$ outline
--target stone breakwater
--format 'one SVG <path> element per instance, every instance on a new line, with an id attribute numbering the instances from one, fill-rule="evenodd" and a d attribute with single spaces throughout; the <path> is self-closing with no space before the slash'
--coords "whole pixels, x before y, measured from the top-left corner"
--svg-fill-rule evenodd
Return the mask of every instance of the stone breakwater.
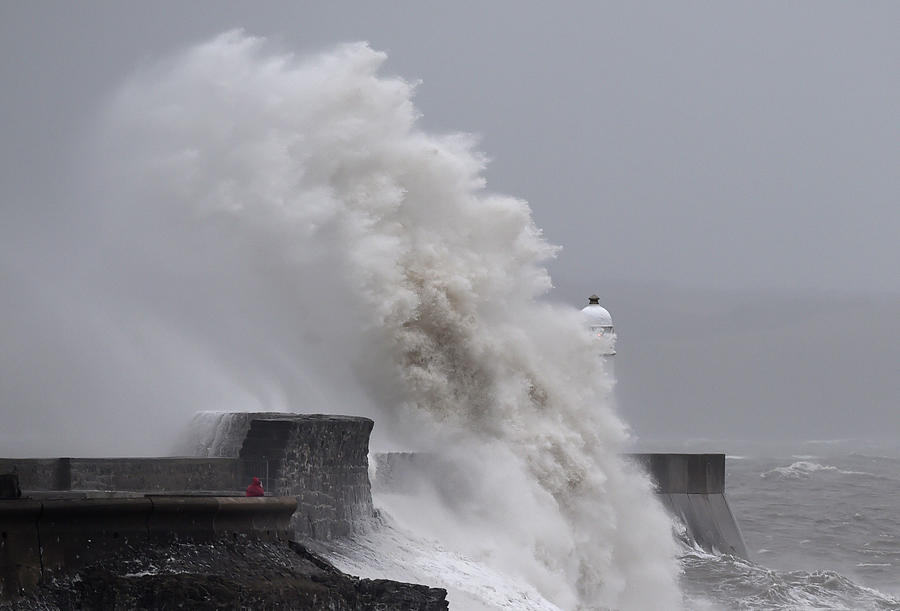
<path id="1" fill-rule="evenodd" d="M 647 471 L 656 488 L 657 495 L 666 510 L 684 526 L 687 537 L 701 548 L 711 552 L 727 554 L 747 559 L 749 555 L 741 531 L 725 496 L 725 454 L 712 453 L 705 454 L 646 453 L 626 455 Z"/>
<path id="2" fill-rule="evenodd" d="M 24 498 L 0 500 L 0 608 L 50 609 L 249 608 L 285 609 L 437 611 L 447 609 L 446 590 L 385 580 L 361 579 L 342 573 L 292 538 L 309 544 L 343 536 L 369 525 L 374 513 L 368 476 L 368 440 L 374 423 L 369 419 L 338 416 L 263 413 L 226 415 L 217 420 L 226 426 L 203 431 L 192 448 L 195 457 L 127 458 L 0 458 L 0 472 L 16 473 Z M 269 497 L 244 499 L 242 492 L 252 476 L 262 477 Z"/>
<path id="3" fill-rule="evenodd" d="M 748 552 L 738 525 L 725 497 L 725 454 L 642 453 L 625 455 L 627 459 L 633 462 L 646 472 L 654 484 L 658 498 L 667 511 L 683 525 L 687 540 L 708 551 L 748 558 Z M 446 481 L 464 476 L 458 467 L 439 454 L 400 452 L 374 454 L 375 475 L 373 485 L 377 491 L 395 494 L 416 495 L 423 481 L 434 480 Z"/>
<path id="4" fill-rule="evenodd" d="M 23 490 L 35 492 L 82 492 L 90 495 L 135 492 L 222 495 L 241 494 L 253 476 L 260 477 L 268 494 L 295 497 L 298 505 L 292 519 L 293 536 L 301 540 L 325 540 L 349 535 L 357 529 L 365 528 L 374 515 L 368 471 L 368 443 L 374 423 L 371 419 L 345 416 L 272 413 L 203 414 L 194 423 L 190 441 L 183 443 L 184 449 L 199 455 L 190 457 L 129 458 L 0 458 L 0 473 L 16 471 Z"/>
<path id="5" fill-rule="evenodd" d="M 368 418 L 315 415 L 293 416 L 283 415 L 252 418 L 238 455 L 243 465 L 266 465 L 268 489 L 279 495 L 296 497 L 299 506 L 291 525 L 298 537 L 313 540 L 325 540 L 349 535 L 358 529 L 367 527 L 374 514 L 368 470 L 369 439 L 374 423 Z"/>

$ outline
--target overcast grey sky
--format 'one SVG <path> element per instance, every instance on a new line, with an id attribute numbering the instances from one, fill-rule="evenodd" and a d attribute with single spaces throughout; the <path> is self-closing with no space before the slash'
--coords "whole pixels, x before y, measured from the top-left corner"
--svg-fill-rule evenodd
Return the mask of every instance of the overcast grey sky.
<path id="1" fill-rule="evenodd" d="M 144 3 L 6 3 L 0 8 L 0 103 L 3 109 L 2 179 L 8 197 L 26 195 L 60 159 L 103 96 L 138 64 L 234 26 L 281 41 L 292 50 L 318 50 L 342 41 L 367 40 L 390 55 L 389 71 L 423 81 L 417 101 L 429 129 L 476 131 L 493 161 L 488 174 L 490 188 L 528 198 L 549 239 L 566 247 L 556 267 L 564 277 L 596 274 L 657 283 L 736 288 L 796 288 L 900 292 L 900 172 L 900 82 L 896 68 L 900 61 L 900 6 L 895 2 L 601 3 L 454 2 L 450 3 Z"/>
<path id="2" fill-rule="evenodd" d="M 613 312 L 622 337 L 619 365 L 621 406 L 641 434 L 739 437 L 783 432 L 786 437 L 899 434 L 900 318 L 900 77 L 900 2 L 607 3 L 471 2 L 433 3 L 11 2 L 0 4 L 0 270 L 12 268 L 24 244 L 44 243 L 49 250 L 67 230 L 62 212 L 79 148 L 104 98 L 136 67 L 235 26 L 299 52 L 321 50 L 345 41 L 364 40 L 389 53 L 388 72 L 423 81 L 416 99 L 427 130 L 476 132 L 492 162 L 487 173 L 489 189 L 525 197 L 549 240 L 565 248 L 551 268 L 557 288 L 552 297 L 576 305 L 596 290 Z M 828 415 L 828 423 L 809 424 L 815 414 Z"/>

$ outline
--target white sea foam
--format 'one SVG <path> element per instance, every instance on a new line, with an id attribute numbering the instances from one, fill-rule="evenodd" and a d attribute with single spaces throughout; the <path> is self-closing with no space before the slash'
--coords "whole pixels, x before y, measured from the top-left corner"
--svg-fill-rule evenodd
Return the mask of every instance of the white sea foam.
<path id="1" fill-rule="evenodd" d="M 834 571 L 774 571 L 750 561 L 730 556 L 711 556 L 707 554 L 687 553 L 682 558 L 689 585 L 696 591 L 687 592 L 687 607 L 698 608 L 765 610 L 784 609 L 798 610 L 829 609 L 846 611 L 897 609 L 900 601 L 889 594 L 861 585 Z M 741 592 L 737 598 L 735 591 Z"/>
<path id="2" fill-rule="evenodd" d="M 838 469 L 837 467 L 808 461 L 797 461 L 788 466 L 780 467 L 764 472 L 760 475 L 762 478 L 779 477 L 789 479 L 803 479 L 809 477 L 818 472 L 824 472 L 837 473 L 845 475 L 871 475 L 864 472 Z"/>
<path id="3" fill-rule="evenodd" d="M 618 456 L 628 434 L 610 404 L 611 380 L 582 329 L 577 310 L 536 301 L 551 286 L 545 263 L 556 251 L 542 239 L 525 201 L 486 192 L 482 173 L 486 162 L 468 135 L 430 135 L 418 129 L 410 82 L 378 75 L 386 56 L 358 43 L 308 59 L 269 52 L 264 41 L 231 31 L 135 75 L 116 95 L 103 118 L 99 173 L 108 178 L 98 192 L 110 300 L 121 302 L 123 325 L 132 317 L 156 331 L 149 337 L 178 337 L 178 352 L 212 364 L 210 408 L 257 409 L 350 412 L 377 418 L 374 446 L 439 450 L 460 467 L 459 476 L 387 509 L 421 540 L 438 541 L 448 550 L 443 567 L 466 575 L 468 558 L 498 574 L 522 580 L 560 608 L 674 609 L 681 603 L 670 525 L 644 477 L 631 472 Z M 412 567 L 426 560 L 417 550 L 409 550 Z"/>
<path id="4" fill-rule="evenodd" d="M 409 580 L 447 589 L 451 607 L 476 611 L 497 609 L 523 611 L 562 611 L 560 607 L 546 599 L 537 589 L 519 576 L 505 574 L 491 566 L 490 558 L 470 556 L 455 550 L 439 541 L 418 535 L 387 518 L 380 526 L 349 541 L 338 541 L 326 555 L 335 566 L 348 573 L 364 575 L 370 578 Z"/>

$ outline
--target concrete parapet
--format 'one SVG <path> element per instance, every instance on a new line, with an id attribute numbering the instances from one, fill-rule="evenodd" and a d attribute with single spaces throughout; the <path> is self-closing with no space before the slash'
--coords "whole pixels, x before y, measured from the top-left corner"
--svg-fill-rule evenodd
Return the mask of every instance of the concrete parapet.
<path id="1" fill-rule="evenodd" d="M 193 497 L 151 496 L 147 498 L 152 504 L 152 514 L 148 517 L 147 528 L 149 536 L 157 539 L 182 538 L 194 541 L 206 541 L 216 538 L 215 521 L 219 503 L 217 497 Z"/>
<path id="2" fill-rule="evenodd" d="M 18 476 L 21 486 L 26 489 L 57 490 L 69 489 L 70 483 L 67 476 L 68 459 L 62 458 L 24 458 L 20 459 L 6 458 L 0 458 L 0 473 L 8 473 L 15 472 Z"/>
<path id="3" fill-rule="evenodd" d="M 122 545 L 147 539 L 147 522 L 153 508 L 148 498 L 113 498 L 111 499 L 55 500 L 43 501 L 41 514 L 36 524 L 37 535 L 42 547 L 41 559 L 42 573 L 46 575 L 78 563 L 89 561 L 98 553 L 104 553 L 109 546 Z"/>
<path id="4" fill-rule="evenodd" d="M 244 470 L 236 458 L 155 457 L 151 458 L 0 458 L 0 472 L 17 472 L 22 490 L 39 491 L 91 490 L 157 492 L 176 490 L 227 490 L 242 491 L 247 484 L 243 479 Z"/>
<path id="5" fill-rule="evenodd" d="M 660 493 L 715 494 L 724 493 L 725 479 L 725 454 L 689 454 L 667 453 L 643 453 L 625 455 L 638 463 L 647 471 Z"/>
<path id="6" fill-rule="evenodd" d="M 70 489 L 91 490 L 124 490 L 155 491 L 219 489 L 234 488 L 239 481 L 240 467 L 234 459 L 186 458 L 71 458 L 70 462 L 71 478 Z"/>
<path id="7" fill-rule="evenodd" d="M 298 506 L 297 498 L 281 496 L 283 497 L 261 497 L 251 498 L 229 497 L 218 497 L 218 507 L 213 528 L 219 537 L 251 532 L 260 538 L 274 540 L 286 537 L 291 538 L 290 526 L 291 518 Z"/>

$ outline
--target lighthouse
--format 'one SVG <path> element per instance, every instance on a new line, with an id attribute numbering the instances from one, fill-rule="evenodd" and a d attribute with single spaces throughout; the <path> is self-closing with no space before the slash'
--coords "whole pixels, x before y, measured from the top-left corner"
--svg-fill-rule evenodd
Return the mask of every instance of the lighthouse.
<path id="1" fill-rule="evenodd" d="M 588 305 L 581 310 L 588 328 L 592 336 L 598 345 L 601 355 L 606 356 L 610 356 L 616 354 L 616 341 L 617 337 L 611 316 L 608 310 L 601 306 L 599 302 L 599 298 L 596 294 L 590 296 Z"/>

